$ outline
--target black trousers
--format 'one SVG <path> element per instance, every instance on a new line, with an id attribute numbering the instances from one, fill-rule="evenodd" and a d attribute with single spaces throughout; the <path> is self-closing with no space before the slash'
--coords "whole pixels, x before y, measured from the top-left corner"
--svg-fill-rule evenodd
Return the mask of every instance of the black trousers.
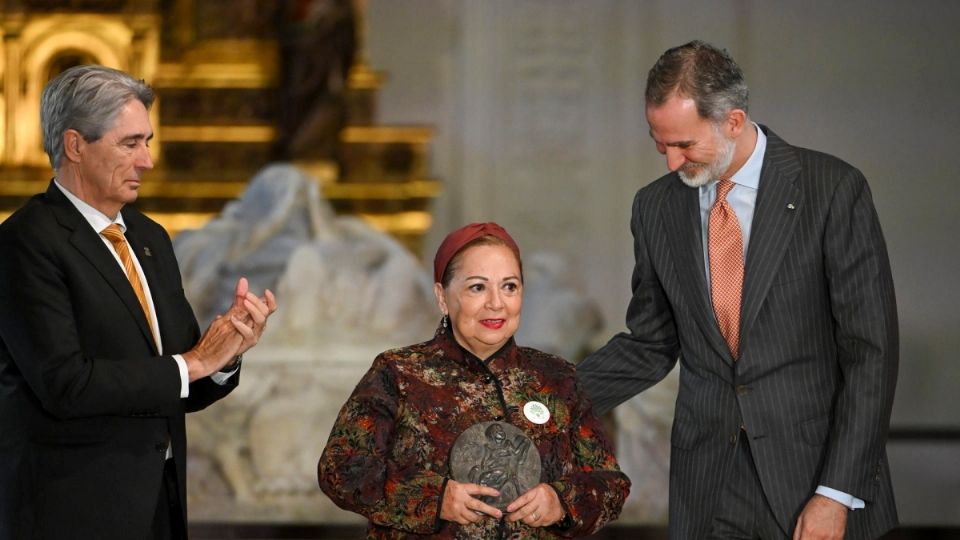
<path id="1" fill-rule="evenodd" d="M 719 540 L 783 540 L 793 537 L 784 532 L 777 521 L 763 491 L 749 445 L 747 433 L 741 430 L 738 438 L 737 449 L 734 458 L 729 466 L 720 494 L 720 498 L 708 538 Z"/>
<path id="2" fill-rule="evenodd" d="M 187 540 L 187 532 L 179 499 L 179 492 L 175 464 L 173 459 L 166 459 L 164 467 L 163 476 L 152 528 L 152 539 L 157 540 Z"/>

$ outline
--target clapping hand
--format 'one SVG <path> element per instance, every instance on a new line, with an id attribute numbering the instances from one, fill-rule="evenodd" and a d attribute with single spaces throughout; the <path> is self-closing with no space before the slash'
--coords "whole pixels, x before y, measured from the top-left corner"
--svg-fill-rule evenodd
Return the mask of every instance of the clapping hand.
<path id="1" fill-rule="evenodd" d="M 250 292 L 246 278 L 240 278 L 235 289 L 234 303 L 227 312 L 214 318 L 210 325 L 194 348 L 182 355 L 187 365 L 190 382 L 208 376 L 224 367 L 236 357 L 256 345 L 265 328 L 266 320 L 278 308 L 272 291 L 266 290 L 263 299 Z"/>

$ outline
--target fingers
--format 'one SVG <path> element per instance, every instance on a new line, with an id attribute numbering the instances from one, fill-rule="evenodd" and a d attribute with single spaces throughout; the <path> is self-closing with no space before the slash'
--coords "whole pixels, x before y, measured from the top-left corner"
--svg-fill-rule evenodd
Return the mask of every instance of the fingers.
<path id="1" fill-rule="evenodd" d="M 230 320 L 233 326 L 237 331 L 244 339 L 244 341 L 251 340 L 256 340 L 257 338 L 253 328 L 251 328 L 235 317 L 231 317 Z"/>
<path id="2" fill-rule="evenodd" d="M 476 484 L 463 484 L 466 488 L 466 492 L 473 497 L 480 497 L 484 496 L 495 497 L 499 496 L 500 492 L 494 488 L 488 486 L 484 486 Z"/>
<path id="3" fill-rule="evenodd" d="M 535 507 L 530 506 L 516 512 L 508 514 L 507 520 L 511 522 L 521 521 L 531 527 L 541 527 L 548 526 L 559 520 L 553 518 L 547 517 L 547 513 Z"/>
<path id="4" fill-rule="evenodd" d="M 513 514 L 522 508 L 533 502 L 536 497 L 536 488 L 532 488 L 510 503 L 506 509 L 508 513 Z"/>
<path id="5" fill-rule="evenodd" d="M 500 493 L 495 489 L 468 483 L 460 483 L 453 480 L 449 480 L 446 487 L 441 510 L 441 519 L 465 525 L 490 517 L 498 519 L 502 517 L 502 511 L 484 502 L 476 497 L 487 496 L 496 496 Z"/>
<path id="6" fill-rule="evenodd" d="M 467 506 L 479 519 L 484 515 L 493 517 L 498 519 L 502 516 L 502 512 L 498 509 L 486 503 L 479 499 L 472 498 L 472 502 L 468 502 Z"/>
<path id="7" fill-rule="evenodd" d="M 266 304 L 268 306 L 269 314 L 271 314 L 277 310 L 277 306 L 274 294 L 268 289 L 265 290 L 265 295 L 263 300 Z"/>
<path id="8" fill-rule="evenodd" d="M 257 336 L 262 335 L 267 318 L 278 309 L 275 296 L 268 288 L 262 298 L 257 296 L 249 290 L 246 278 L 241 278 L 237 285 L 234 303 L 224 315 L 235 317 L 242 322 L 251 326 Z"/>
<path id="9" fill-rule="evenodd" d="M 495 497 L 499 496 L 499 491 L 491 487 L 474 484 L 461 484 L 465 497 L 464 502 L 464 506 L 468 513 L 470 522 L 474 522 L 486 516 L 490 516 L 498 519 L 502 516 L 502 512 L 498 509 L 484 502 L 480 497 Z"/>
<path id="10" fill-rule="evenodd" d="M 265 304 L 253 295 L 248 295 L 253 297 L 254 301 L 248 298 L 243 300 L 243 305 L 255 324 L 260 325 L 264 324 L 269 313 Z"/>
<path id="11" fill-rule="evenodd" d="M 217 316 L 230 317 L 234 317 L 246 322 L 252 320 L 252 317 L 244 304 L 245 300 L 235 299 L 236 304 L 231 306 L 224 314 Z"/>
<path id="12" fill-rule="evenodd" d="M 266 290 L 263 298 L 258 297 L 250 291 L 248 279 L 242 276 L 238 281 L 235 290 L 233 308 L 241 308 L 248 301 L 252 302 L 256 305 L 258 310 L 266 316 L 272 314 L 277 308 L 275 296 L 269 289 Z"/>
<path id="13" fill-rule="evenodd" d="M 249 286 L 248 281 L 245 277 L 241 277 L 238 281 L 235 290 L 235 299 L 234 306 L 239 306 L 247 295 L 249 291 Z"/>
<path id="14" fill-rule="evenodd" d="M 258 297 L 250 292 L 245 300 L 253 304 L 258 312 L 259 312 L 266 318 L 277 310 L 277 306 L 275 298 L 271 290 L 267 289 L 263 297 Z"/>
<path id="15" fill-rule="evenodd" d="M 507 508 L 508 514 L 508 521 L 514 522 L 521 521 L 529 526 L 536 527 L 543 527 L 551 525 L 561 519 L 564 512 L 555 490 L 546 484 L 541 483 L 514 500 Z"/>
<path id="16" fill-rule="evenodd" d="M 275 298 L 272 292 L 268 288 L 263 298 L 259 298 L 252 294 L 248 293 L 248 297 L 244 300 L 243 305 L 253 322 L 252 327 L 254 335 L 252 340 L 248 335 L 245 341 L 246 349 L 255 346 L 265 329 L 267 319 L 277 308 Z"/>
<path id="17" fill-rule="evenodd" d="M 231 317 L 231 321 L 236 331 L 242 338 L 242 342 L 236 354 L 244 354 L 253 347 L 257 345 L 264 329 L 264 325 L 249 325 L 235 317 Z"/>
<path id="18" fill-rule="evenodd" d="M 275 297 L 271 291 L 267 289 L 263 297 L 258 297 L 251 292 L 247 292 L 243 299 L 238 297 L 235 306 L 239 309 L 241 306 L 253 319 L 257 324 L 261 324 L 273 313 L 277 310 L 277 305 Z"/>

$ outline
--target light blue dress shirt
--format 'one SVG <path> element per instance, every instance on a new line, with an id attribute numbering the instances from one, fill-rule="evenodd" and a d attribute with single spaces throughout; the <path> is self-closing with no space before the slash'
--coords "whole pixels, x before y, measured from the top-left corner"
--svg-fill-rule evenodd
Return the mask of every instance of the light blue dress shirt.
<path id="1" fill-rule="evenodd" d="M 758 190 L 763 159 L 766 147 L 766 137 L 756 124 L 753 124 L 758 134 L 755 148 L 751 155 L 742 167 L 731 177 L 731 181 L 735 184 L 728 194 L 727 200 L 736 214 L 742 234 L 744 255 L 744 262 L 747 257 L 752 221 Z M 699 197 L 703 254 L 708 292 L 710 294 L 710 273 L 708 247 L 708 231 L 709 215 L 716 199 L 717 181 L 713 181 L 699 188 Z"/>

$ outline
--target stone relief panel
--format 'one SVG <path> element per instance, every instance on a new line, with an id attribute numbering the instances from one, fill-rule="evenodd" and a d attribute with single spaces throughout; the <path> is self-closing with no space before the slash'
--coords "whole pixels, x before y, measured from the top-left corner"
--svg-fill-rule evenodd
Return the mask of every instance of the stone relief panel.
<path id="1" fill-rule="evenodd" d="M 559 247 L 551 244 L 551 238 L 579 245 L 585 240 L 578 207 L 588 195 L 592 155 L 588 155 L 587 142 L 592 95 L 592 59 L 596 51 L 589 26 L 593 18 L 590 3 L 526 0 L 510 4 L 512 9 L 501 10 L 504 45 L 501 68 L 503 89 L 502 124 L 503 151 L 499 169 L 497 205 L 504 214 L 523 216 L 524 233 L 552 249 Z M 545 192 L 564 194 L 548 198 L 551 212 L 526 213 L 524 205 L 543 199 Z"/>

